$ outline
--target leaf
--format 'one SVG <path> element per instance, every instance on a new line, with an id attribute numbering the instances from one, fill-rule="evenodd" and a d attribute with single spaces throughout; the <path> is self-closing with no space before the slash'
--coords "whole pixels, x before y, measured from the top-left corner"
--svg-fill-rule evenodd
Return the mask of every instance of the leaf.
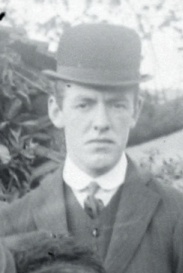
<path id="1" fill-rule="evenodd" d="M 37 145 L 37 146 L 34 152 L 35 152 L 36 155 L 50 159 L 56 162 L 61 163 L 63 159 L 62 154 L 61 156 L 60 152 L 57 152 L 53 150 L 40 145 Z"/>
<path id="2" fill-rule="evenodd" d="M 22 130 L 19 126 L 19 128 L 16 129 L 18 130 L 12 129 L 10 129 L 10 132 L 16 142 L 19 143 L 20 141 L 20 139 Z"/>
<path id="3" fill-rule="evenodd" d="M 18 190 L 16 187 L 12 187 L 11 190 L 10 194 L 8 196 L 7 194 L 7 199 L 6 200 L 10 203 L 19 198 L 20 194 L 19 188 Z"/>
<path id="4" fill-rule="evenodd" d="M 23 127 L 29 132 L 33 132 L 32 133 L 38 130 L 39 131 L 48 127 L 51 125 L 51 121 L 49 120 L 48 116 L 44 116 L 35 120 L 29 120 L 18 122 L 16 123 Z"/>
<path id="5" fill-rule="evenodd" d="M 22 155 L 28 159 L 34 159 L 35 156 L 34 153 L 33 149 L 22 149 L 20 152 Z"/>
<path id="6" fill-rule="evenodd" d="M 8 81 L 12 87 L 13 84 L 14 86 L 14 77 L 12 69 L 8 69 L 7 73 L 8 71 L 7 75 L 8 79 Z"/>
<path id="7" fill-rule="evenodd" d="M 49 118 L 48 119 L 48 115 L 41 117 L 38 119 L 38 123 L 39 129 L 40 130 L 50 127 L 52 124 Z"/>
<path id="8" fill-rule="evenodd" d="M 38 121 L 36 120 L 26 120 L 28 121 L 19 122 L 18 124 L 26 129 L 26 130 L 31 131 L 34 129 L 38 128 Z"/>
<path id="9" fill-rule="evenodd" d="M 11 156 L 8 148 L 4 145 L 0 144 L 0 161 L 4 164 L 8 164 L 10 162 L 11 158 Z"/>
<path id="10" fill-rule="evenodd" d="M 8 107 L 7 105 L 7 111 L 6 109 L 5 117 L 9 120 L 13 119 L 19 112 L 20 114 L 20 111 L 22 107 L 22 101 L 20 99 L 16 98 L 14 100 L 10 102 L 10 106 Z"/>
<path id="11" fill-rule="evenodd" d="M 6 194 L 0 193 L 0 201 L 7 201 L 8 199 L 8 195 Z M 2 205 L 2 204 L 1 203 L 1 205 Z"/>
<path id="12" fill-rule="evenodd" d="M 10 135 L 8 141 L 9 139 L 9 143 L 11 147 L 12 153 L 16 153 L 14 154 L 16 155 L 12 154 L 12 156 L 13 158 L 15 158 L 13 157 L 18 155 L 16 154 L 20 152 L 18 151 L 22 148 L 20 143 L 16 141 L 12 135 Z"/>
<path id="13" fill-rule="evenodd" d="M 2 81 L 3 83 L 7 82 L 8 72 L 8 70 L 6 66 L 1 75 Z"/>
<path id="14" fill-rule="evenodd" d="M 42 92 L 42 93 L 46 93 L 47 95 L 47 92 L 38 84 L 27 78 L 20 73 L 19 72 L 15 72 L 16 75 L 21 79 L 22 79 L 29 85 Z"/>
<path id="15" fill-rule="evenodd" d="M 36 120 L 38 119 L 37 115 L 35 115 L 29 112 L 24 112 L 26 113 L 20 113 L 14 120 L 14 121 L 17 125 L 21 125 L 21 122 L 23 122 L 31 120 Z"/>
<path id="16" fill-rule="evenodd" d="M 14 94 L 10 85 L 8 84 L 3 84 L 1 88 L 2 95 L 6 98 L 10 99 L 14 99 L 15 98 L 15 94 Z"/>
<path id="17" fill-rule="evenodd" d="M 14 182 L 14 183 L 18 185 L 18 188 L 22 187 L 21 186 L 21 184 L 20 184 L 18 176 L 16 172 L 15 173 L 13 169 L 10 169 L 9 171 Z"/>
<path id="18" fill-rule="evenodd" d="M 29 111 L 32 109 L 31 102 L 30 98 L 29 97 L 24 91 L 20 90 L 18 90 L 17 93 L 17 97 L 21 98 L 20 99 Z"/>
<path id="19" fill-rule="evenodd" d="M 5 130 L 6 126 L 10 123 L 7 121 L 3 121 L 5 122 L 1 122 L 0 125 L 0 131 Z"/>
<path id="20" fill-rule="evenodd" d="M 39 141 L 47 141 L 51 140 L 51 135 L 50 137 L 47 133 L 43 133 L 40 132 L 33 134 L 32 133 L 31 137 Z"/>

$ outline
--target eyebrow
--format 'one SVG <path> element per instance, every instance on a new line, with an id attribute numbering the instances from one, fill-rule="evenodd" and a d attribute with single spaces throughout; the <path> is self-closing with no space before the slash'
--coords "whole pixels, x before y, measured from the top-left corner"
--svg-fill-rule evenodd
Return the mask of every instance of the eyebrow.
<path id="1" fill-rule="evenodd" d="M 119 94 L 118 92 L 119 95 L 115 96 L 116 95 L 112 94 L 106 97 L 104 97 L 104 101 L 107 102 L 119 101 L 122 102 L 120 101 L 128 102 L 128 97 L 123 93 Z M 89 95 L 87 94 L 83 94 L 79 95 L 74 98 L 73 97 L 73 101 L 77 103 L 77 102 L 82 101 L 92 102 L 93 101 L 97 101 L 97 98 Z"/>
<path id="2" fill-rule="evenodd" d="M 80 96 L 74 98 L 74 101 L 95 101 L 96 99 L 97 98 L 89 97 L 88 97 L 84 95 L 80 95 Z"/>
<path id="3" fill-rule="evenodd" d="M 129 101 L 128 97 L 127 97 L 123 95 L 121 96 L 116 96 L 112 97 L 114 96 L 105 99 L 106 102 L 129 102 Z"/>

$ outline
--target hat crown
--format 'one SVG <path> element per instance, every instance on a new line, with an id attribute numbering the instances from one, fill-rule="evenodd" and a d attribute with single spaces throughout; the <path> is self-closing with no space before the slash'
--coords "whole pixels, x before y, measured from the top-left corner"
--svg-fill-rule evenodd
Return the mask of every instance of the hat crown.
<path id="1" fill-rule="evenodd" d="M 104 23 L 97 23 L 95 24 L 83 24 L 73 27 L 68 28 L 63 34 L 60 41 L 57 53 L 57 72 L 47 70 L 43 72 L 52 79 L 57 80 L 61 80 L 73 82 L 80 84 L 84 84 L 98 86 L 124 86 L 138 84 L 141 80 L 145 81 L 140 76 L 141 46 L 140 38 L 135 31 L 127 27 L 116 25 L 112 25 Z"/>
<path id="2" fill-rule="evenodd" d="M 132 70 L 138 72 L 140 64 L 141 45 L 140 40 L 137 34 L 132 30 L 126 27 L 122 26 L 111 25 L 105 24 L 99 23 L 101 24 L 84 24 L 73 27 L 67 30 L 63 35 L 60 41 L 58 51 L 57 62 L 59 66 L 81 68 L 100 70 L 118 70 L 116 71 L 123 70 L 129 71 Z"/>

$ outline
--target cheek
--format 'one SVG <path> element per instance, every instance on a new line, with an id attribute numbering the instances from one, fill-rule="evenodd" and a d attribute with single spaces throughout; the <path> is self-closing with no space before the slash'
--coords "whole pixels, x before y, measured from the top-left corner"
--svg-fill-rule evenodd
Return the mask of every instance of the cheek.
<path id="1" fill-rule="evenodd" d="M 117 129 L 115 130 L 122 132 L 130 130 L 134 123 L 134 119 L 133 119 L 132 115 L 128 114 L 124 113 L 126 114 L 115 116 L 117 117 L 113 118 L 113 127 Z"/>
<path id="2" fill-rule="evenodd" d="M 81 135 L 88 131 L 88 130 L 91 125 L 91 119 L 90 115 L 86 113 L 87 114 L 80 114 L 75 111 L 75 112 L 68 114 L 64 117 L 65 119 L 65 128 L 68 132 L 68 130 L 77 135 Z"/>
<path id="3" fill-rule="evenodd" d="M 82 119 L 77 119 L 79 118 L 75 116 L 77 115 L 72 115 L 65 117 L 65 131 L 66 141 L 67 141 L 76 145 L 78 143 L 82 141 L 83 136 L 84 132 L 84 127 L 85 129 L 84 123 Z"/>
<path id="4" fill-rule="evenodd" d="M 73 138 L 74 139 L 79 132 L 79 127 L 78 129 L 79 125 L 74 121 L 74 119 L 72 120 L 68 120 L 65 125 L 65 131 L 66 135 Z"/>

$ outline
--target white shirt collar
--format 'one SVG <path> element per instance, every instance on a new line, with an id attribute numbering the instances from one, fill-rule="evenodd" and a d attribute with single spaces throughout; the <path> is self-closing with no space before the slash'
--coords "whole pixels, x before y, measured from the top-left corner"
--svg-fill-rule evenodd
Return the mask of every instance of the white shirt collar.
<path id="1" fill-rule="evenodd" d="M 97 177 L 95 179 L 91 177 L 76 166 L 71 159 L 67 155 L 63 171 L 63 178 L 66 183 L 73 189 L 77 191 L 79 191 L 83 190 L 89 185 L 91 181 L 96 181 L 102 189 L 107 190 L 112 190 L 118 187 L 122 184 L 124 183 L 126 173 L 127 165 L 127 159 L 125 153 L 123 153 L 120 160 L 114 168 L 105 174 Z"/>

